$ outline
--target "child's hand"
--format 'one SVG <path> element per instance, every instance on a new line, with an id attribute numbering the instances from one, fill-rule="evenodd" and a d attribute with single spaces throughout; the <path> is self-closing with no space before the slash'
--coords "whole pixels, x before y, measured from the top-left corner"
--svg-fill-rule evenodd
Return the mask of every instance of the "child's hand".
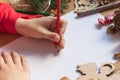
<path id="1" fill-rule="evenodd" d="M 67 24 L 67 21 L 66 21 L 62 19 L 61 20 L 61 27 L 60 34 L 57 34 L 56 31 L 56 19 L 58 18 L 50 16 L 49 17 L 45 17 L 32 19 L 24 19 L 20 18 L 16 21 L 16 25 L 15 27 L 18 33 L 25 36 L 33 38 L 37 38 L 37 39 L 41 38 L 45 38 L 54 42 L 59 42 L 60 40 L 60 46 L 59 44 L 60 49 L 63 49 L 64 47 L 64 40 L 63 33 L 65 32 Z"/>

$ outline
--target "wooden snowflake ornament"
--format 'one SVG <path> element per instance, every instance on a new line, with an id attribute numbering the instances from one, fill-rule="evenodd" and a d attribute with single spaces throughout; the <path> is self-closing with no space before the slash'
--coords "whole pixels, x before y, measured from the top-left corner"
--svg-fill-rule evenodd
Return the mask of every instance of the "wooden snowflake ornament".
<path id="1" fill-rule="evenodd" d="M 78 13 L 84 11 L 89 10 L 98 6 L 98 1 L 96 0 L 75 0 L 75 8 L 74 12 Z"/>

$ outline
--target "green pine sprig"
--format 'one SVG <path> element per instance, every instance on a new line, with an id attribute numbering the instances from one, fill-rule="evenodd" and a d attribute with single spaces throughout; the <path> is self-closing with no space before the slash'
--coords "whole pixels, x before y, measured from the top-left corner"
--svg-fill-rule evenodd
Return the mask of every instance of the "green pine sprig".
<path id="1" fill-rule="evenodd" d="M 44 4 L 46 4 L 48 0 L 28 0 L 29 4 L 37 11 L 41 11 L 40 10 L 42 11 L 45 7 L 46 5 Z M 67 3 L 63 0 L 61 0 L 61 13 L 64 13 L 64 10 L 68 8 L 68 7 Z M 51 0 L 51 5 L 50 3 L 49 9 L 56 9 L 57 7 L 57 0 Z"/>

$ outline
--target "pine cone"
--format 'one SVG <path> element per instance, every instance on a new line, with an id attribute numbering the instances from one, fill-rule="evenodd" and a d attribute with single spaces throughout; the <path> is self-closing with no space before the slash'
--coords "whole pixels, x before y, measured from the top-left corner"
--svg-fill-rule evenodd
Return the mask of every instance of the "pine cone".
<path id="1" fill-rule="evenodd" d="M 118 30 L 120 30 L 120 10 L 116 11 L 114 11 L 118 13 L 114 15 L 116 16 L 113 18 L 114 28 Z"/>
<path id="2" fill-rule="evenodd" d="M 113 13 L 115 13 L 115 15 L 113 19 L 113 23 L 114 25 L 113 26 L 109 26 L 107 30 L 107 33 L 113 34 L 117 33 L 120 29 L 120 9 L 118 10 L 117 10 Z"/>
<path id="3" fill-rule="evenodd" d="M 113 34 L 117 33 L 118 30 L 115 29 L 113 25 L 110 25 L 107 30 L 108 35 L 109 34 Z"/>

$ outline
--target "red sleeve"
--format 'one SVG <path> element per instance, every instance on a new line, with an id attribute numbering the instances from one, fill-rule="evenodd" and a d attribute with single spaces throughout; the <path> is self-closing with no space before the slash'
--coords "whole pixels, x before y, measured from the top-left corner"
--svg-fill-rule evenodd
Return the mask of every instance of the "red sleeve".
<path id="1" fill-rule="evenodd" d="M 16 30 L 15 29 L 15 24 L 17 19 L 20 18 L 29 19 L 39 17 L 43 17 L 43 15 L 30 15 L 26 14 L 18 13 L 11 7 L 12 6 L 7 3 L 0 3 L 0 32 L 4 32 L 14 34 L 18 34 Z"/>

